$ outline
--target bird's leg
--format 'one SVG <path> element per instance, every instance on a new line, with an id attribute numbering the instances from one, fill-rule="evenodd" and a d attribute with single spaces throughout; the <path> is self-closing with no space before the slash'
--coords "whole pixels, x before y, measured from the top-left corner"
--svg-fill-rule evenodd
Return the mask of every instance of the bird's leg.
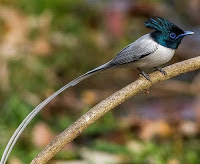
<path id="1" fill-rule="evenodd" d="M 140 72 L 141 75 L 145 77 L 148 81 L 151 81 L 150 76 L 143 71 L 139 68 L 137 68 Z"/>
<path id="2" fill-rule="evenodd" d="M 167 75 L 167 74 L 163 69 L 158 67 L 154 67 L 156 70 L 157 71 L 161 72 L 163 75 Z"/>

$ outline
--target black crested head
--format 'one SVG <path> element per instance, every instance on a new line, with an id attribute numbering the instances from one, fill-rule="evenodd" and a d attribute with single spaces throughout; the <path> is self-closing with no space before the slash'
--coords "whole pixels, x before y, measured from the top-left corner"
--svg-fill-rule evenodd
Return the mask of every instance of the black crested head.
<path id="1" fill-rule="evenodd" d="M 188 31 L 184 31 L 174 24 L 166 19 L 165 18 L 157 17 L 157 19 L 150 18 L 150 19 L 144 22 L 145 26 L 148 28 L 154 29 L 156 31 L 151 32 L 151 36 L 155 41 L 161 45 L 166 47 L 169 48 L 173 49 L 177 49 L 182 40 L 182 39 L 184 36 L 193 34 L 193 32 Z"/>
<path id="2" fill-rule="evenodd" d="M 156 29 L 154 30 L 162 32 L 166 33 L 164 32 L 168 33 L 166 32 L 172 32 L 172 31 L 178 34 L 180 34 L 184 33 L 184 31 L 174 24 L 166 19 L 165 18 L 157 17 L 157 19 L 150 18 L 150 19 L 144 22 L 144 23 L 147 28 Z"/>

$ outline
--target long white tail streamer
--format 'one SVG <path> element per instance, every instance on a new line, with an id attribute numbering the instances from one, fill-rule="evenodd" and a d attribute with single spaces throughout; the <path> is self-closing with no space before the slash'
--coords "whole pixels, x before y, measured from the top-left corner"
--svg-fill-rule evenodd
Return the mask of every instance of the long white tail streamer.
<path id="1" fill-rule="evenodd" d="M 5 149 L 1 159 L 1 163 L 0 164 L 5 164 L 15 144 L 19 137 L 26 127 L 31 121 L 43 108 L 44 107 L 52 100 L 58 95 L 68 88 L 77 84 L 81 81 L 89 77 L 110 67 L 109 62 L 92 70 L 80 76 L 67 84 L 61 88 L 49 97 L 46 99 L 41 103 L 30 113 L 29 114 L 22 122 L 18 127 L 10 139 Z"/>

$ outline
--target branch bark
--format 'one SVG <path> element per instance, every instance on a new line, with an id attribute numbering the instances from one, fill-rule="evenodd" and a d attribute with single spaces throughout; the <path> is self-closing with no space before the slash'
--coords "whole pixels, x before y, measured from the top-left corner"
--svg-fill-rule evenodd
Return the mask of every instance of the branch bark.
<path id="1" fill-rule="evenodd" d="M 156 83 L 160 81 L 166 80 L 175 76 L 192 71 L 199 69 L 200 69 L 200 57 L 198 57 L 187 60 L 165 67 L 164 69 L 167 73 L 167 75 L 165 76 L 159 72 L 154 72 L 150 74 L 151 80 L 151 82 L 141 77 L 132 83 L 120 90 L 115 93 L 98 104 L 92 108 L 85 114 L 82 116 L 75 122 L 61 133 L 53 140 L 48 144 L 44 150 L 37 155 L 37 157 L 32 160 L 31 164 L 42 164 L 46 163 L 57 153 L 61 150 L 70 142 L 78 136 L 90 125 L 110 110 L 117 106 L 129 98 L 144 90 L 149 88 Z"/>

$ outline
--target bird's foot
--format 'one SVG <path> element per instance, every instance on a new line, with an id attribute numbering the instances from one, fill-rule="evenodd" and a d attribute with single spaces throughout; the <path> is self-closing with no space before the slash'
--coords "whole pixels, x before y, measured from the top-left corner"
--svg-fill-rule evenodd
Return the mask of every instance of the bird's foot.
<path id="1" fill-rule="evenodd" d="M 141 75 L 147 79 L 149 81 L 151 81 L 150 76 L 140 69 L 138 67 L 139 72 L 140 70 L 140 75 Z"/>
<path id="2" fill-rule="evenodd" d="M 156 71 L 158 71 L 162 73 L 163 75 L 167 75 L 166 70 L 165 72 L 162 68 L 156 67 L 155 66 Z"/>

